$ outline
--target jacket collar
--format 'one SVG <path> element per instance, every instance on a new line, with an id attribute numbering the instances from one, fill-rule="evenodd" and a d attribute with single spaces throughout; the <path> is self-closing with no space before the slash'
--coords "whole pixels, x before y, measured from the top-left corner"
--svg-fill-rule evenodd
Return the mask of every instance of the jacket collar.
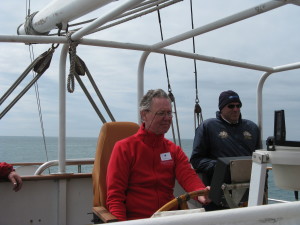
<path id="1" fill-rule="evenodd" d="M 158 135 L 152 132 L 145 129 L 145 124 L 143 123 L 140 127 L 139 131 L 138 131 L 137 135 L 141 137 L 141 138 L 144 143 L 145 144 L 151 147 L 157 147 L 162 145 L 163 143 L 164 138 L 164 134 L 160 134 Z"/>
<path id="2" fill-rule="evenodd" d="M 225 120 L 221 115 L 220 111 L 217 111 L 216 114 L 216 118 L 219 119 L 224 122 L 232 126 L 234 126 L 242 123 L 242 117 L 241 112 L 239 118 L 237 123 L 234 124 L 229 122 L 230 121 Z"/>

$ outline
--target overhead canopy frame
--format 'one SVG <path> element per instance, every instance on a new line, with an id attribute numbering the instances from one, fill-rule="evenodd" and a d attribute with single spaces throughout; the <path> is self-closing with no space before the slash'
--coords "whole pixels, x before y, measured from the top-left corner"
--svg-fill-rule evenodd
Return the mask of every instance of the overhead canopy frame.
<path id="1" fill-rule="evenodd" d="M 138 44 L 107 41 L 83 38 L 86 35 L 125 12 L 144 2 L 143 0 L 132 0 L 125 3 L 103 16 L 97 19 L 88 25 L 72 34 L 72 40 L 77 40 L 79 44 L 84 45 L 134 50 L 144 51 L 140 59 L 138 70 L 137 86 L 138 90 L 137 103 L 144 93 L 144 67 L 149 54 L 153 52 L 163 54 L 198 60 L 259 71 L 264 72 L 257 88 L 257 101 L 258 123 L 260 129 L 262 130 L 262 91 L 263 85 L 267 77 L 274 73 L 296 69 L 300 69 L 300 62 L 272 67 L 242 62 L 228 59 L 220 58 L 181 51 L 165 48 L 166 47 L 185 40 L 240 21 L 269 11 L 283 6 L 289 4 L 300 6 L 300 1 L 293 0 L 283 0 L 269 1 L 259 5 L 235 14 L 216 21 L 170 38 L 152 45 L 146 45 Z M 40 43 L 55 43 L 64 44 L 61 52 L 60 63 L 59 88 L 60 86 L 59 103 L 59 122 L 60 126 L 59 131 L 60 136 L 59 145 L 59 150 L 60 172 L 65 173 L 65 137 L 66 125 L 65 92 L 65 81 L 66 59 L 69 43 L 65 37 L 55 37 L 31 35 L 29 36 L 0 35 L 0 42 Z"/>

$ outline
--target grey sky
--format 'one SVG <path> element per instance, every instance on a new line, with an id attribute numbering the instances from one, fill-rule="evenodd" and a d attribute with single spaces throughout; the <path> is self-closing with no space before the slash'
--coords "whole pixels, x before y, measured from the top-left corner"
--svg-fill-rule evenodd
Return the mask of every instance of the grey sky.
<path id="1" fill-rule="evenodd" d="M 203 55 L 213 56 L 273 67 L 298 62 L 300 49 L 298 24 L 300 7 L 289 5 L 227 27 L 203 35 L 196 38 L 196 53 Z M 78 55 L 83 59 L 94 77 L 116 120 L 123 121 L 137 121 L 136 102 L 136 86 L 137 68 L 141 52 L 102 48 L 79 46 L 77 50 Z M 237 91 L 243 103 L 242 113 L 243 117 L 257 122 L 256 101 L 256 88 L 262 72 L 203 62 L 197 62 L 199 98 L 203 113 L 204 119 L 214 117 L 217 110 L 219 92 L 230 89 Z M 296 131 L 299 123 L 298 115 L 299 101 L 299 70 L 275 74 L 267 81 L 263 91 L 264 123 L 264 139 L 273 134 L 273 118 L 274 110 L 284 109 L 286 114 L 287 132 L 287 138 L 293 140 L 299 140 L 300 138 Z M 188 59 L 181 59 L 171 56 L 167 56 L 168 67 L 172 91 L 175 95 L 182 138 L 194 138 L 194 118 L 193 113 L 195 102 L 195 85 L 193 61 Z M 40 136 L 41 132 L 36 103 L 34 88 L 32 88 L 0 122 L 0 135 L 7 136 Z M 67 136 L 97 136 L 102 123 L 86 99 L 76 82 L 75 93 L 67 95 Z M 61 48 L 59 47 L 56 51 L 49 69 L 38 82 L 45 132 L 46 136 L 58 136 L 58 62 Z M 100 39 L 124 42 L 135 42 L 145 44 L 154 44 L 160 41 L 160 35 L 156 12 L 97 34 Z M 28 46 L 23 44 L 16 44 L 0 43 L 0 92 L 1 96 L 25 69 L 29 65 L 30 61 Z M 194 14 L 194 26 L 198 27 L 265 2 L 260 0 L 243 0 L 211 1 L 193 0 Z M 190 1 L 186 0 L 161 11 L 163 31 L 165 39 L 188 30 L 191 26 L 190 15 Z M 4 3 L 0 10 L 0 24 L 1 34 L 16 34 L 17 27 L 24 22 L 25 14 L 25 3 L 15 0 Z M 151 54 L 146 64 L 145 73 L 145 90 L 149 89 L 160 88 L 167 90 L 166 73 L 162 54 Z M 191 51 L 193 43 L 189 40 L 168 48 Z M 31 12 L 38 10 L 48 1 L 42 0 L 31 0 Z M 34 46 L 35 57 L 51 47 L 49 45 Z M 85 17 L 93 18 L 117 4 L 116 2 Z M 1 112 L 12 97 L 1 106 Z"/>

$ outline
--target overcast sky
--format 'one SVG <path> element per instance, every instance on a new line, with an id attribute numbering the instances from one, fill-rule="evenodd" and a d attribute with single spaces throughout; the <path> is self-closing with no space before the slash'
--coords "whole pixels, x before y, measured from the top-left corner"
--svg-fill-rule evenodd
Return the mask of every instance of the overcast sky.
<path id="1" fill-rule="evenodd" d="M 195 38 L 196 48 L 196 53 L 203 55 L 212 56 L 273 67 L 297 62 L 300 60 L 299 23 L 300 7 L 292 5 L 288 5 L 283 7 L 215 31 Z M 137 113 L 136 109 L 137 99 L 137 70 L 141 52 L 83 46 L 79 46 L 76 53 L 84 60 L 113 114 L 117 121 L 137 121 Z M 256 87 L 263 72 L 198 61 L 197 65 L 198 77 L 197 82 L 200 104 L 202 108 L 204 120 L 214 116 L 218 108 L 218 99 L 220 92 L 231 89 L 237 92 L 240 96 L 243 106 L 241 110 L 243 117 L 257 122 L 256 101 Z M 273 135 L 274 110 L 284 109 L 286 114 L 287 140 L 300 140 L 298 132 L 299 122 L 298 110 L 300 107 L 299 70 L 275 74 L 268 79 L 263 90 L 264 97 L 263 102 L 264 111 L 263 116 L 264 140 L 269 136 Z M 193 61 L 189 59 L 181 59 L 171 56 L 166 56 L 171 88 L 176 99 L 181 137 L 192 139 L 194 135 L 195 78 Z M 41 136 L 41 128 L 34 88 L 31 88 L 23 98 L 0 121 L 0 136 Z M 67 136 L 97 137 L 102 124 L 77 83 L 73 94 L 67 93 Z M 88 37 L 114 41 L 147 44 L 151 45 L 160 41 L 160 33 L 156 12 Z M 39 95 L 43 119 L 43 124 L 46 136 L 58 136 L 58 63 L 61 46 L 55 51 L 50 67 L 38 82 Z M 20 75 L 30 63 L 29 45 L 0 43 L 0 97 Z M 194 26 L 199 27 L 209 23 L 265 2 L 260 0 L 237 0 L 215 1 L 193 0 Z M 191 28 L 190 10 L 190 1 L 185 0 L 161 11 L 163 34 L 165 39 L 184 32 Z M 15 34 L 19 25 L 23 23 L 26 13 L 26 3 L 19 0 L 11 0 L 2 5 L 0 9 L 0 24 L 1 34 Z M 163 55 L 154 53 L 149 56 L 145 70 L 145 90 L 159 88 L 168 89 Z M 188 40 L 167 48 L 192 52 L 192 41 Z M 83 19 L 88 19 L 103 15 L 104 10 L 109 10 L 122 2 L 121 0 L 88 15 Z M 41 0 L 31 0 L 31 13 L 39 10 L 49 1 Z M 48 49 L 51 45 L 33 45 L 35 58 Z M 20 90 L 19 88 L 0 106 L 1 112 Z M 28 78 L 20 86 L 25 87 Z M 108 117 L 101 108 L 108 122 Z M 66 75 L 70 69 L 68 65 Z"/>

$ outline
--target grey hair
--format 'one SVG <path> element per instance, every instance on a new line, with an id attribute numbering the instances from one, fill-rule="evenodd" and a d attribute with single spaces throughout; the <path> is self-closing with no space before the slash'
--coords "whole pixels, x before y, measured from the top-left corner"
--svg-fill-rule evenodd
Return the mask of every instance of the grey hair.
<path id="1" fill-rule="evenodd" d="M 154 90 L 148 90 L 148 91 L 142 98 L 140 102 L 139 109 L 140 112 L 148 110 L 150 110 L 153 97 L 154 98 L 165 98 L 169 100 L 171 103 L 171 100 L 165 91 L 161 89 L 156 89 Z"/>

